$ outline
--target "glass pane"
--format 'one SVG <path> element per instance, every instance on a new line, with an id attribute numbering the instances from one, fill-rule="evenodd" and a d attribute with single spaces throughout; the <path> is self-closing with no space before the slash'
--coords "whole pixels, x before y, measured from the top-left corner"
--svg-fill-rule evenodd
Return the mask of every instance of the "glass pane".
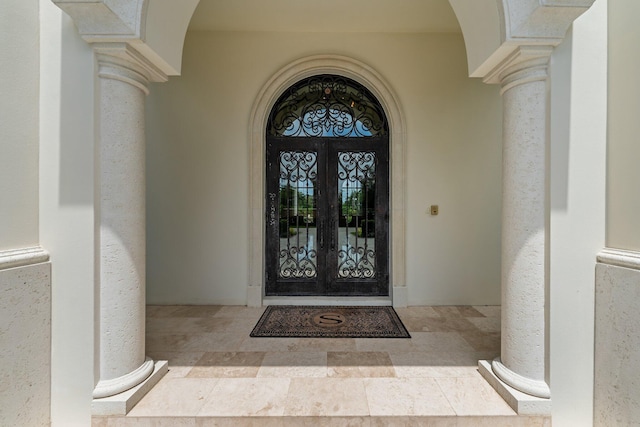
<path id="1" fill-rule="evenodd" d="M 302 80 L 288 89 L 278 100 L 272 110 L 268 122 L 267 132 L 274 136 L 315 137 L 366 137 L 388 135 L 388 126 L 385 114 L 380 104 L 367 88 L 350 79 L 335 75 L 319 75 Z"/>
<path id="2" fill-rule="evenodd" d="M 317 278 L 316 226 L 317 208 L 317 153 L 313 152 L 284 151 L 280 153 L 279 160 L 279 235 L 280 239 L 279 248 L 279 259 L 278 278 Z"/>
<path id="3" fill-rule="evenodd" d="M 338 233 L 338 278 L 375 278 L 375 197 L 376 175 L 376 156 L 374 152 L 338 152 L 338 194 L 339 210 Z"/>

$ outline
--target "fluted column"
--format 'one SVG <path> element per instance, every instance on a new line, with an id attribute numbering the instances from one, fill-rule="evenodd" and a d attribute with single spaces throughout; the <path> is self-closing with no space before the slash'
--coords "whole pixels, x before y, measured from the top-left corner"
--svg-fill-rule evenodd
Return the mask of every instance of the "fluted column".
<path id="1" fill-rule="evenodd" d="M 97 54 L 98 72 L 98 140 L 97 153 L 96 226 L 97 264 L 99 268 L 99 381 L 93 393 L 95 399 L 114 395 L 130 389 L 141 383 L 150 376 L 154 368 L 153 360 L 145 357 L 145 127 L 145 98 L 153 71 L 140 56 L 123 44 L 93 45 Z"/>
<path id="2" fill-rule="evenodd" d="M 550 398 L 550 391 L 547 382 L 546 285 L 547 275 L 547 184 L 548 94 L 548 64 L 552 48 L 536 48 L 529 50 L 523 48 L 510 64 L 500 71 L 503 99 L 503 193 L 502 216 L 502 330 L 501 357 L 493 361 L 492 368 L 495 374 L 508 385 L 522 392 L 541 398 Z"/>

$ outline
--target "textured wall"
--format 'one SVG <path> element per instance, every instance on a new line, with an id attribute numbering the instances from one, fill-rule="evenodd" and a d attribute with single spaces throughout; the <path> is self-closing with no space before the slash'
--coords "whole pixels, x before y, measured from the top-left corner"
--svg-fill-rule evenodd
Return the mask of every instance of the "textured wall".
<path id="1" fill-rule="evenodd" d="M 501 114 L 500 89 L 468 78 L 464 43 L 461 34 L 216 33 L 190 32 L 186 38 L 182 77 L 172 77 L 168 83 L 153 86 L 148 101 L 147 132 L 147 235 L 148 301 L 152 303 L 246 303 L 248 240 L 249 114 L 259 91 L 273 74 L 296 59 L 315 54 L 329 53 L 350 56 L 369 65 L 379 72 L 397 95 L 407 123 L 407 280 L 410 304 L 498 304 L 500 296 Z M 428 214 L 430 204 L 440 204 L 440 214 L 434 218 Z"/>
<path id="2" fill-rule="evenodd" d="M 50 262 L 40 264 L 0 270 L 0 424 L 8 426 L 49 426 L 51 385 L 50 378 L 51 358 L 51 332 Z"/>
<path id="3" fill-rule="evenodd" d="M 640 386 L 640 317 L 638 309 L 640 298 L 640 264 L 636 258 L 635 269 L 598 263 L 596 271 L 596 328 L 594 425 L 598 427 L 620 426 L 640 425 L 640 401 L 638 397 Z"/>

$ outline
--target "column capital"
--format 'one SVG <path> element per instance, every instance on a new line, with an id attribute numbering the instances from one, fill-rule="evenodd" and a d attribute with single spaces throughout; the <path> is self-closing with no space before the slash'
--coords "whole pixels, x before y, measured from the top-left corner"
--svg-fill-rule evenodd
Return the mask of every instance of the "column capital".
<path id="1" fill-rule="evenodd" d="M 517 48 L 486 75 L 483 81 L 489 84 L 500 84 L 502 87 L 501 93 L 505 92 L 511 88 L 520 84 L 536 81 L 546 80 L 548 76 L 548 66 L 554 47 L 550 45 L 522 45 Z"/>
<path id="2" fill-rule="evenodd" d="M 102 78 L 118 80 L 128 83 L 142 90 L 145 94 L 149 94 L 148 85 L 149 82 L 164 82 L 168 79 L 167 75 L 154 65 L 138 52 L 125 43 L 97 43 L 92 45 L 93 49 L 96 54 L 98 65 L 98 76 Z"/>

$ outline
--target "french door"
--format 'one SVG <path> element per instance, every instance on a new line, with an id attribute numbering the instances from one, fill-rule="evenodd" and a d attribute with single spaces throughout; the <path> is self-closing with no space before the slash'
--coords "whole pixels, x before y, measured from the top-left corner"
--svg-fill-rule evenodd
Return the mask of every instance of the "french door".
<path id="1" fill-rule="evenodd" d="M 349 296 L 389 296 L 389 199 L 388 136 L 361 138 L 337 137 L 281 137 L 269 136 L 267 140 L 266 195 L 266 295 Z"/>

